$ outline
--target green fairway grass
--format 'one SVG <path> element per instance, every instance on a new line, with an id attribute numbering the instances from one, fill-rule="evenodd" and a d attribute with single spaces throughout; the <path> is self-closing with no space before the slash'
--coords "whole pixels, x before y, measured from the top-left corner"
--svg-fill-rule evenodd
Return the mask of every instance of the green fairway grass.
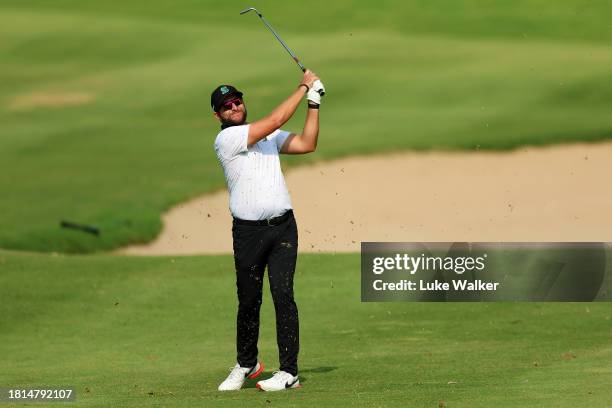
<path id="1" fill-rule="evenodd" d="M 300 376 L 303 388 L 283 393 L 257 392 L 252 381 L 240 392 L 220 393 L 215 389 L 234 363 L 235 315 L 236 306 L 233 261 L 231 256 L 131 258 L 127 257 L 39 255 L 1 251 L 0 256 L 0 385 L 8 387 L 75 386 L 77 395 L 75 407 L 300 406 L 343 406 L 376 407 L 390 406 L 437 407 L 442 402 L 449 407 L 603 407 L 610 404 L 612 311 L 608 303 L 504 303 L 488 304 L 360 303 L 359 255 L 301 255 L 296 276 L 296 299 L 300 309 L 301 331 Z M 265 378 L 278 366 L 272 302 L 266 286 L 262 314 L 260 357 L 266 365 Z"/>
<path id="2" fill-rule="evenodd" d="M 230 82 L 245 91 L 250 117 L 259 118 L 279 103 L 300 80 L 299 70 L 254 15 L 238 16 L 245 3 L 159 0 L 140 2 L 2 0 L 0 4 L 0 160 L 3 170 L 0 174 L 0 247 L 42 251 L 93 252 L 153 239 L 161 228 L 159 216 L 165 209 L 194 195 L 223 188 L 223 178 L 211 145 L 218 129 L 208 106 L 210 91 L 220 83 Z M 329 90 L 323 105 L 319 150 L 313 155 L 287 159 L 286 165 L 350 155 L 410 149 L 510 149 L 518 146 L 606 139 L 612 134 L 612 117 L 609 113 L 612 85 L 609 69 L 612 64 L 612 5 L 605 2 L 560 1 L 553 4 L 532 0 L 512 2 L 443 1 L 423 2 L 260 2 L 256 4 L 308 65 L 320 73 Z M 61 220 L 96 226 L 102 233 L 98 236 L 58 228 Z M 298 131 L 302 128 L 302 109 L 285 128 Z"/>

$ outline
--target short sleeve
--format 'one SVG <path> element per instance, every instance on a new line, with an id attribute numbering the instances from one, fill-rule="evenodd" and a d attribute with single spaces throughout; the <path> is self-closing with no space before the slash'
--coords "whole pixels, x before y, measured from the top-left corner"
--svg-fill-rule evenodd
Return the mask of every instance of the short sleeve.
<path id="1" fill-rule="evenodd" d="M 243 125 L 241 126 L 233 126 L 223 130 L 218 135 L 215 141 L 215 150 L 219 156 L 228 159 L 233 157 L 248 150 L 247 144 L 248 138 L 249 125 Z"/>
<path id="2" fill-rule="evenodd" d="M 282 147 L 284 144 L 286 140 L 291 133 L 291 132 L 286 131 L 282 130 L 278 130 L 277 135 L 276 133 L 275 138 L 277 149 L 277 151 L 280 152 Z"/>

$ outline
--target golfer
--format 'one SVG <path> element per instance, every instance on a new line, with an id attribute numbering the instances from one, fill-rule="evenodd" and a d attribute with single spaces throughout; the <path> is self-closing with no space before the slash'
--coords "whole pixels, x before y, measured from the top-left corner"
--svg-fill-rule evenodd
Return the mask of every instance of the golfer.
<path id="1" fill-rule="evenodd" d="M 219 391 L 239 390 L 247 378 L 256 378 L 264 371 L 264 364 L 258 360 L 258 341 L 263 279 L 266 266 L 276 314 L 276 328 L 280 367 L 271 378 L 257 382 L 257 388 L 266 391 L 277 391 L 299 387 L 298 370 L 299 332 L 298 312 L 293 293 L 293 286 L 298 244 L 298 233 L 291 202 L 281 169 L 279 154 L 304 154 L 316 150 L 319 128 L 319 109 L 323 87 L 316 74 L 307 70 L 295 91 L 266 117 L 251 123 L 247 122 L 247 111 L 242 92 L 230 85 L 220 85 L 211 94 L 211 104 L 215 117 L 221 122 L 221 129 L 216 138 L 214 147 L 224 172 L 229 192 L 229 206 L 233 219 L 233 244 L 238 302 L 237 325 L 237 362 L 226 379 L 218 387 Z M 292 117 L 305 94 L 309 103 L 304 128 L 300 135 L 279 129 Z"/>

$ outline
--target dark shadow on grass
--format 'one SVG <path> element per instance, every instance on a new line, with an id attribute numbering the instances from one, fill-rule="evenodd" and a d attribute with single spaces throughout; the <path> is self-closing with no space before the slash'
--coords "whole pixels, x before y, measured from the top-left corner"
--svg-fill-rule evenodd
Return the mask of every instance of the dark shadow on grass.
<path id="1" fill-rule="evenodd" d="M 299 376 L 300 383 L 304 383 L 308 381 L 307 377 L 306 377 L 301 374 L 305 373 L 322 374 L 330 372 L 337 369 L 339 367 L 324 366 L 326 367 L 319 367 L 301 370 L 300 369 Z M 258 381 L 267 379 L 272 376 L 272 372 L 264 371 L 258 378 L 254 379 L 247 379 L 245 383 L 242 388 L 244 389 L 255 388 Z"/>
<path id="2" fill-rule="evenodd" d="M 330 372 L 335 370 L 339 367 L 324 366 L 326 367 L 319 367 L 307 369 L 300 370 L 300 374 L 303 373 L 315 373 L 317 374 Z"/>
<path id="3" fill-rule="evenodd" d="M 335 370 L 339 367 L 323 366 L 325 367 L 319 367 L 301 370 L 300 369 L 299 375 L 300 383 L 304 384 L 305 383 L 307 382 L 309 377 L 303 375 L 303 373 L 322 374 L 324 374 Z"/>

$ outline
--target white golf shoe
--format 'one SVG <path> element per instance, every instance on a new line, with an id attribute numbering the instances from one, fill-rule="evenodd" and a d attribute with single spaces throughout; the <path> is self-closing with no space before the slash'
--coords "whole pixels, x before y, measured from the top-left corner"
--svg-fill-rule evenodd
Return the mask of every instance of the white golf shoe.
<path id="1" fill-rule="evenodd" d="M 258 377 L 262 373 L 264 369 L 263 363 L 259 362 L 253 367 L 241 367 L 238 363 L 231 369 L 230 373 L 226 379 L 219 385 L 218 390 L 221 391 L 231 391 L 240 390 L 244 383 L 247 378 L 254 379 Z"/>
<path id="2" fill-rule="evenodd" d="M 268 379 L 257 382 L 256 387 L 261 390 L 266 391 L 280 391 L 288 389 L 296 388 L 300 388 L 301 386 L 299 382 L 298 376 L 294 376 L 289 373 L 282 371 L 275 371 L 272 377 Z"/>

